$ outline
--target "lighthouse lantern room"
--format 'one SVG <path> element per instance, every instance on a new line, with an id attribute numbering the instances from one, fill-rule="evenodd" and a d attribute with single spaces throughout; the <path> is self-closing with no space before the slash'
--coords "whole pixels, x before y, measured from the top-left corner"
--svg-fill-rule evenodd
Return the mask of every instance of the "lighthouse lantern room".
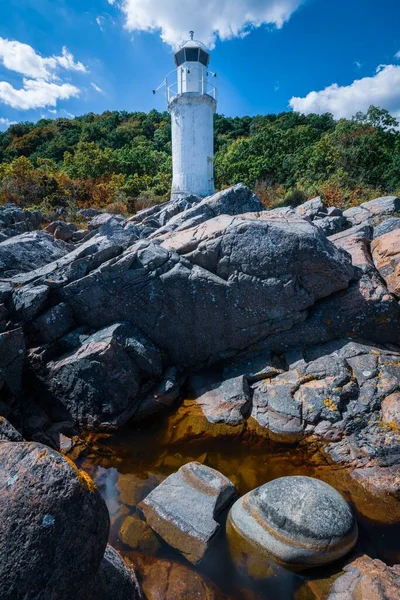
<path id="1" fill-rule="evenodd" d="M 204 197 L 214 193 L 214 150 L 213 117 L 216 110 L 217 100 L 216 74 L 209 71 L 210 54 L 202 43 L 193 39 L 193 32 L 190 32 L 190 39 L 182 44 L 174 56 L 176 69 L 169 74 L 159 89 L 165 85 L 168 109 L 171 115 L 173 177 L 171 197 L 178 198 L 193 194 Z"/>

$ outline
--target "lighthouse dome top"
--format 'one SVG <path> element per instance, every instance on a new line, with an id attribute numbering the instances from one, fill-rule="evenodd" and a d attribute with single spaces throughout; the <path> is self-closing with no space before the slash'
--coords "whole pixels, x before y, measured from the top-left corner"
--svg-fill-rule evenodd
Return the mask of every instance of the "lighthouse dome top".
<path id="1" fill-rule="evenodd" d="M 195 40 L 191 37 L 191 39 L 183 43 L 175 54 L 174 57 L 176 66 L 178 67 L 186 62 L 199 62 L 206 67 L 207 67 L 210 61 L 210 54 L 204 44 L 199 41 Z M 192 36 L 192 32 L 190 32 Z"/>

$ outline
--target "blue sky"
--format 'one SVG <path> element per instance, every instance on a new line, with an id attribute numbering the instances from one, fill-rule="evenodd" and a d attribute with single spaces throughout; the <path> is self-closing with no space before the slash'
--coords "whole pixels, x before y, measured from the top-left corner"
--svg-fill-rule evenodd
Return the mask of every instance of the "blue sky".
<path id="1" fill-rule="evenodd" d="M 172 50 L 192 27 L 200 38 L 213 48 L 211 68 L 219 74 L 220 97 L 218 111 L 229 116 L 262 114 L 294 109 L 304 112 L 332 112 L 336 117 L 349 116 L 373 103 L 383 106 L 400 118 L 400 0 L 197 0 L 0 0 L 0 128 L 4 129 L 10 122 L 50 118 L 111 110 L 146 111 L 165 108 L 165 100 L 162 94 L 153 97 L 152 90 L 173 67 Z"/>

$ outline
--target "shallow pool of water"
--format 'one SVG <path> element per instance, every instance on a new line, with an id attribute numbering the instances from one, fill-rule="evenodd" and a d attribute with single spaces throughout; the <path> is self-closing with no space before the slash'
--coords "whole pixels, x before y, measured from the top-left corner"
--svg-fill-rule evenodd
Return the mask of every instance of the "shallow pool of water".
<path id="1" fill-rule="evenodd" d="M 241 495 L 276 478 L 289 475 L 306 475 L 323 480 L 335 487 L 353 505 L 359 525 L 359 538 L 354 554 L 364 553 L 392 564 L 400 562 L 400 502 L 388 497 L 376 498 L 353 482 L 348 469 L 330 463 L 319 446 L 309 443 L 289 446 L 270 441 L 266 437 L 256 441 L 241 434 L 220 439 L 205 435 L 186 439 L 181 443 L 176 439 L 172 445 L 164 434 L 172 422 L 170 417 L 156 423 L 138 426 L 130 425 L 113 435 L 102 438 L 87 438 L 87 449 L 76 462 L 93 477 L 107 503 L 111 517 L 110 543 L 127 555 L 131 549 L 120 540 L 120 528 L 124 520 L 136 511 L 135 504 L 164 478 L 188 462 L 196 460 L 219 471 L 231 479 Z M 347 558 L 333 565 L 301 574 L 295 574 L 279 568 L 273 576 L 262 581 L 256 581 L 240 572 L 231 559 L 224 534 L 224 515 L 221 521 L 221 532 L 208 554 L 199 566 L 193 567 L 178 553 L 163 543 L 157 552 L 157 558 L 177 561 L 204 575 L 213 582 L 232 600 L 299 600 L 324 599 L 335 576 L 339 575 Z"/>

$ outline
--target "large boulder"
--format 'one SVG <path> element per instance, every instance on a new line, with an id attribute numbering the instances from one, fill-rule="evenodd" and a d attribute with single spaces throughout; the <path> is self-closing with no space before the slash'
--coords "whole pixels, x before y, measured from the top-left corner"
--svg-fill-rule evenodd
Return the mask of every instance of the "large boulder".
<path id="1" fill-rule="evenodd" d="M 327 217 L 328 211 L 321 197 L 316 197 L 298 206 L 295 210 L 296 214 L 301 215 L 299 216 L 307 217 L 313 220 L 318 217 L 321 218 Z"/>
<path id="2" fill-rule="evenodd" d="M 101 565 L 95 581 L 94 588 L 90 595 L 90 600 L 142 600 L 142 595 L 135 571 L 133 566 L 128 567 L 124 562 L 116 550 L 109 545 L 107 545 Z"/>
<path id="3" fill-rule="evenodd" d="M 193 462 L 185 465 L 166 479 L 140 503 L 139 508 L 149 525 L 170 545 L 178 550 L 191 562 L 195 564 L 202 560 L 212 540 L 219 530 L 220 526 L 216 520 L 221 512 L 234 500 L 236 493 L 235 487 L 230 480 L 218 472 L 197 462 Z"/>
<path id="4" fill-rule="evenodd" d="M 69 600 L 74 597 L 86 600 L 89 596 L 93 580 L 99 569 L 107 542 L 109 523 L 108 513 L 105 504 L 91 479 L 58 453 L 41 444 L 6 442 L 0 444 L 0 494 L 2 499 L 0 506 L 0 596 L 3 600 L 23 600 L 30 597 L 39 600 Z"/>
<path id="5" fill-rule="evenodd" d="M 380 560 L 363 555 L 356 558 L 344 567 L 344 572 L 334 583 L 330 592 L 327 600 L 393 600 L 400 597 L 400 565 L 388 566 Z"/>
<path id="6" fill-rule="evenodd" d="M 238 500 L 231 509 L 228 518 L 228 535 L 233 548 L 233 554 L 237 551 L 236 545 L 240 546 L 242 538 L 245 553 L 251 548 L 266 559 L 296 570 L 329 563 L 334 561 L 348 553 L 356 544 L 358 532 L 357 524 L 350 508 L 341 495 L 333 488 L 324 482 L 304 476 L 279 478 L 250 492 Z"/>
<path id="7" fill-rule="evenodd" d="M 6 239 L 13 236 L 39 229 L 43 219 L 42 215 L 40 211 L 34 211 L 24 210 L 13 204 L 7 204 L 0 207 L 0 234 Z"/>
<path id="8" fill-rule="evenodd" d="M 385 281 L 389 291 L 400 299 L 400 229 L 395 229 L 375 239 L 374 239 L 371 245 L 372 256 L 376 267 Z"/>
<path id="9" fill-rule="evenodd" d="M 60 291 L 63 300 L 72 307 L 77 321 L 98 328 L 119 320 L 128 321 L 137 326 L 165 352 L 174 364 L 195 365 L 207 360 L 216 360 L 228 351 L 234 352 L 259 341 L 272 333 L 288 329 L 307 317 L 307 309 L 319 299 L 346 288 L 354 273 L 348 254 L 335 248 L 320 230 L 299 217 L 284 218 L 264 212 L 237 217 L 223 216 L 212 219 L 197 227 L 165 236 L 161 244 L 142 240 L 133 246 L 118 259 L 104 264 L 88 276 L 65 285 Z"/>
<path id="10" fill-rule="evenodd" d="M 392 215 L 400 212 L 400 197 L 392 196 L 383 196 L 364 203 L 360 205 L 363 210 L 369 211 L 372 215 L 381 217 L 387 215 Z"/>
<path id="11" fill-rule="evenodd" d="M 30 233 L 26 233 L 12 237 L 0 243 L 0 276 L 7 278 L 36 269 L 63 257 L 69 252 L 64 242 L 54 239 L 54 237 L 48 233 L 43 231 L 35 231 Z"/>

